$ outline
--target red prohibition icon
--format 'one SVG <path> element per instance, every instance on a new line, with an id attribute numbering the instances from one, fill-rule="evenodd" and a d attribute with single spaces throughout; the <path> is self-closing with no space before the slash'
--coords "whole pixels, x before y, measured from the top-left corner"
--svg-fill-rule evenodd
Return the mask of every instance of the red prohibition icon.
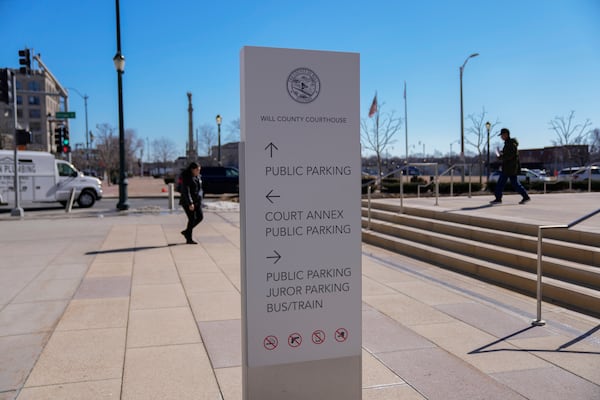
<path id="1" fill-rule="evenodd" d="M 347 329 L 343 328 L 338 328 L 335 332 L 335 340 L 338 342 L 344 342 L 346 341 L 348 337 L 348 333 Z"/>
<path id="2" fill-rule="evenodd" d="M 288 338 L 288 342 L 289 346 L 295 348 L 299 347 L 302 343 L 302 336 L 298 333 L 291 333 Z"/>
<path id="3" fill-rule="evenodd" d="M 324 331 L 320 330 L 316 330 L 312 333 L 312 337 L 311 338 L 313 343 L 316 344 L 321 344 L 325 342 L 325 338 L 326 338 Z"/>
<path id="4" fill-rule="evenodd" d="M 266 350 L 274 350 L 278 345 L 278 340 L 276 336 L 270 335 L 264 338 L 263 344 Z"/>

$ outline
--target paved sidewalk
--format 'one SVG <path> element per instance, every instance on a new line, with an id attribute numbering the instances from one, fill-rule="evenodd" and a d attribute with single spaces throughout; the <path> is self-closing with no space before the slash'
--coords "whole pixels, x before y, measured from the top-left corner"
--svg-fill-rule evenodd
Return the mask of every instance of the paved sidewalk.
<path id="1" fill-rule="evenodd" d="M 223 211 L 206 211 L 206 219 L 197 229 L 198 246 L 185 245 L 179 232 L 186 222 L 183 212 L 163 210 L 151 213 L 119 213 L 68 218 L 0 220 L 0 302 L 0 400 L 77 399 L 213 399 L 241 400 L 239 213 Z M 544 327 L 530 327 L 536 308 L 534 299 L 368 245 L 363 246 L 363 400 L 390 399 L 464 400 L 469 399 L 600 399 L 600 320 L 544 303 L 543 307 Z M 484 198 L 441 199 L 438 206 L 430 199 L 410 199 L 411 203 L 425 207 L 443 207 L 450 212 L 485 213 L 498 218 L 530 219 L 536 223 L 563 223 L 582 216 L 587 211 L 565 205 L 565 201 L 584 198 L 585 210 L 598 207 L 600 196 L 593 194 L 574 198 L 538 196 L 527 206 L 511 205 L 512 196 L 506 196 L 504 206 L 481 208 Z M 600 215 L 580 225 L 580 229 L 598 229 Z"/>

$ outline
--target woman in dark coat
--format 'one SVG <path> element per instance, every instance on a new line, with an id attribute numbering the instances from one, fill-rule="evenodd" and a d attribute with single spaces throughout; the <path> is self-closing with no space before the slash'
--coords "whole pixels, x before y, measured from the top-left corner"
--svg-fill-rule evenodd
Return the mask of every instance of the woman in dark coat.
<path id="1" fill-rule="evenodd" d="M 202 204 L 201 206 L 202 196 L 202 182 L 200 178 L 200 174 L 201 166 L 192 161 L 182 174 L 182 181 L 181 194 L 179 203 L 183 208 L 188 218 L 187 227 L 181 233 L 185 238 L 187 244 L 198 244 L 192 238 L 192 231 L 203 219 Z"/>

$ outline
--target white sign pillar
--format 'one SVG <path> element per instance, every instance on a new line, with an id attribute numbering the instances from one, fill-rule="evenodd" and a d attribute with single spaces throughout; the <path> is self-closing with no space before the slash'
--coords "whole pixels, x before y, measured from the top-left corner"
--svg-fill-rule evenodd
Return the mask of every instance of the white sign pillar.
<path id="1" fill-rule="evenodd" d="M 243 384 L 244 400 L 299 399 L 358 400 L 361 396 L 361 269 L 360 172 L 359 54 L 348 53 L 245 47 L 241 51 L 241 222 Z"/>

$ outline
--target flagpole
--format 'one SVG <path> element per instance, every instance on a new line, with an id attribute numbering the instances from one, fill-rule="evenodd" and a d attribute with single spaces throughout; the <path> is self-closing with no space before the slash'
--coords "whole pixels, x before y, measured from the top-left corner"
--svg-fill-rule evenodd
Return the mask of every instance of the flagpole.
<path id="1" fill-rule="evenodd" d="M 408 163 L 408 137 L 407 118 L 407 105 L 406 86 L 406 81 L 404 81 L 404 99 L 405 105 L 404 109 L 405 113 L 405 145 L 406 151 L 406 163 Z"/>

